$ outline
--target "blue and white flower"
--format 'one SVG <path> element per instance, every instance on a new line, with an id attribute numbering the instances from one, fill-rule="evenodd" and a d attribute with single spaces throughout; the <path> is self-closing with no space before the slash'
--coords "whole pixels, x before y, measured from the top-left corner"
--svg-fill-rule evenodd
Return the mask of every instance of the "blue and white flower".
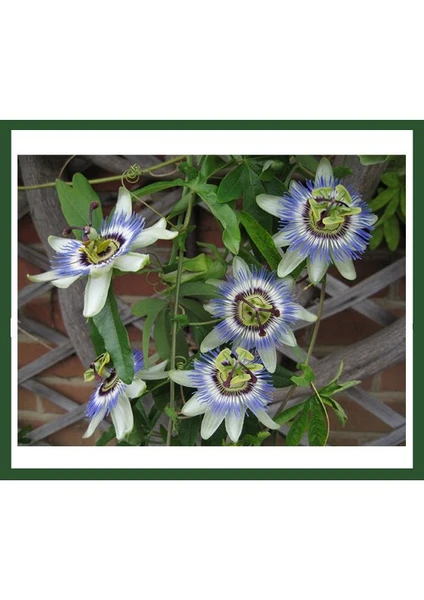
<path id="1" fill-rule="evenodd" d="M 201 438 L 206 439 L 210 438 L 224 420 L 227 433 L 233 442 L 237 442 L 242 430 L 246 411 L 252 412 L 262 424 L 271 429 L 278 429 L 279 425 L 271 419 L 266 411 L 267 406 L 272 399 L 273 386 L 271 376 L 263 367 L 258 358 L 242 348 L 231 350 L 227 348 L 220 352 L 214 351 L 206 354 L 195 360 L 193 370 L 172 370 L 168 372 L 173 381 L 184 386 L 198 388 L 182 408 L 182 414 L 188 417 L 204 414 L 201 427 Z"/>
<path id="2" fill-rule="evenodd" d="M 277 247 L 288 247 L 278 267 L 278 277 L 286 277 L 306 258 L 308 274 L 312 283 L 317 284 L 323 277 L 332 262 L 344 278 L 352 280 L 357 278 L 353 260 L 359 258 L 368 245 L 376 218 L 367 205 L 355 191 L 342 185 L 332 174 L 331 167 L 328 162 L 328 168 L 319 169 L 315 182 L 307 181 L 303 184 L 293 181 L 288 192 L 281 197 L 262 194 L 257 197 L 257 203 L 265 211 L 279 218 L 280 231 L 273 237 Z"/>
<path id="3" fill-rule="evenodd" d="M 133 350 L 134 364 L 134 377 L 131 384 L 125 384 L 118 376 L 110 361 L 110 356 L 107 352 L 96 359 L 85 373 L 84 380 L 89 381 L 95 378 L 99 381 L 97 388 L 93 392 L 87 405 L 86 414 L 87 418 L 91 419 L 89 426 L 83 437 L 87 438 L 92 435 L 101 421 L 110 413 L 115 430 L 116 438 L 121 441 L 133 428 L 134 422 L 130 399 L 139 397 L 145 392 L 146 386 L 145 380 L 167 378 L 168 374 L 164 370 L 167 360 L 145 371 L 144 369 L 143 353 L 139 350 Z"/>
<path id="4" fill-rule="evenodd" d="M 115 268 L 125 272 L 137 272 L 149 262 L 149 255 L 133 252 L 134 250 L 151 245 L 159 239 L 172 239 L 178 235 L 177 231 L 172 232 L 166 229 L 166 222 L 163 217 L 153 227 L 145 228 L 145 219 L 133 212 L 130 192 L 121 186 L 115 210 L 111 216 L 104 220 L 98 233 L 91 225 L 92 211 L 99 206 L 97 202 L 92 203 L 90 209 L 90 224 L 84 227 L 68 227 L 63 234 L 69 235 L 73 229 L 83 230 L 83 239 L 81 240 L 49 236 L 48 241 L 55 252 L 51 260 L 52 270 L 38 275 L 27 275 L 30 280 L 36 282 L 44 282 L 49 281 L 54 285 L 61 288 L 67 288 L 81 276 L 88 276 L 85 292 L 83 313 L 85 317 L 92 317 L 99 313 L 105 304 L 112 276 L 112 269 Z"/>
<path id="5" fill-rule="evenodd" d="M 279 279 L 276 274 L 265 269 L 249 268 L 245 261 L 236 256 L 233 260 L 233 275 L 219 285 L 217 292 L 218 298 L 212 300 L 204 307 L 215 317 L 223 319 L 204 339 L 200 347 L 201 352 L 206 352 L 224 343 L 231 342 L 233 346 L 251 350 L 256 349 L 265 368 L 271 373 L 275 371 L 277 362 L 276 346 L 283 345 L 296 346 L 297 342 L 290 326 L 297 320 L 315 321 L 317 317 L 295 302 L 292 290 L 294 282 L 291 278 Z"/>

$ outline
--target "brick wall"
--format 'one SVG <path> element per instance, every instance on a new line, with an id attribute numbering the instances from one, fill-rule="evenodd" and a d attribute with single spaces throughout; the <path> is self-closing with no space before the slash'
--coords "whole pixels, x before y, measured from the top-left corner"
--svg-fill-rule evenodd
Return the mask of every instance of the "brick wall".
<path id="1" fill-rule="evenodd" d="M 351 309 L 327 319 L 322 324 L 314 353 L 318 357 L 322 357 L 342 346 L 346 346 L 379 331 L 381 327 L 369 319 Z M 356 445 L 378 438 L 382 433 L 391 431 L 389 427 L 348 398 L 339 394 L 338 399 L 347 410 L 349 420 L 343 429 L 330 411 L 331 431 L 329 441 L 330 445 Z M 87 365 L 81 365 L 77 357 L 73 355 L 38 374 L 36 379 L 80 404 L 87 401 L 91 392 L 90 384 L 84 384 L 82 375 Z M 363 381 L 362 386 L 376 397 L 401 414 L 405 415 L 405 363 L 389 368 Z M 65 411 L 41 396 L 19 387 L 18 392 L 18 409 L 19 427 L 31 425 L 34 429 L 55 419 Z M 59 307 L 56 290 L 53 288 L 44 294 L 32 300 L 22 308 L 21 314 L 41 322 L 48 327 L 66 334 Z M 114 279 L 114 291 L 131 304 L 153 293 L 157 288 L 158 282 L 152 275 L 144 276 L 125 275 Z M 398 259 L 403 250 L 393 253 L 385 249 L 367 253 L 362 260 L 356 262 L 358 282 Z M 18 337 L 18 365 L 23 367 L 55 346 L 42 338 L 35 339 L 20 329 Z M 380 291 L 373 299 L 380 305 L 397 316 L 403 315 L 405 311 L 405 280 L 403 279 Z M 83 420 L 56 433 L 44 441 L 52 445 L 92 445 L 99 436 L 99 432 L 87 440 L 81 439 L 88 423 Z M 221 245 L 221 234 L 214 220 L 201 208 L 195 210 L 197 240 Z M 43 250 L 29 214 L 20 219 L 18 231 L 19 241 L 38 250 Z M 19 257 L 18 262 L 18 279 L 19 291 L 29 284 L 25 274 L 41 272 L 35 267 Z M 131 324 L 128 328 L 130 338 L 134 347 L 141 347 L 141 332 Z M 299 344 L 305 348 L 308 344 L 312 329 L 308 327 L 297 334 Z M 169 243 L 161 242 L 153 251 L 165 259 L 169 252 Z M 338 276 L 337 272 L 331 271 L 331 275 Z"/>

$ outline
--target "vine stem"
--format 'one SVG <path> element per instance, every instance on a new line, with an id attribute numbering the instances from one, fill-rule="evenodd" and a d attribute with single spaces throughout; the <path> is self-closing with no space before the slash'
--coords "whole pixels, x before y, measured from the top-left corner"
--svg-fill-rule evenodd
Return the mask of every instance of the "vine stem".
<path id="1" fill-rule="evenodd" d="M 185 250 L 185 240 L 183 237 L 183 246 L 179 248 L 175 292 L 174 311 L 173 315 L 175 318 L 178 314 L 183 262 Z M 178 327 L 178 322 L 174 319 L 172 323 L 171 336 L 170 369 L 175 369 L 176 357 L 176 342 Z M 190 190 L 188 204 L 183 223 L 181 234 L 184 235 L 190 223 L 194 199 L 195 192 Z M 169 405 L 171 410 L 175 410 L 175 383 L 170 379 L 170 401 Z M 169 419 L 167 433 L 167 446 L 171 446 L 172 428 L 173 424 L 171 419 Z M 187 161 L 190 166 L 192 163 L 192 157 L 188 156 Z"/>
<path id="2" fill-rule="evenodd" d="M 186 325 L 189 326 L 199 326 L 213 324 L 218 323 L 222 321 L 222 318 L 217 318 L 219 319 L 208 320 L 210 321 L 198 322 L 190 322 Z"/>
<path id="3" fill-rule="evenodd" d="M 308 365 L 311 358 L 318 334 L 319 329 L 323 311 L 325 297 L 326 287 L 326 275 L 325 275 L 322 282 L 319 302 L 317 314 L 317 319 L 315 323 L 311 339 L 309 345 L 306 358 L 304 362 L 305 365 Z M 281 401 L 281 405 L 274 418 L 280 414 L 283 410 L 285 406 L 292 396 L 298 385 L 294 384 L 289 390 L 285 398 Z"/>
<path id="4" fill-rule="evenodd" d="M 153 172 L 159 169 L 168 165 L 176 163 L 181 161 L 187 156 L 183 155 L 169 160 L 147 168 L 143 169 L 139 172 L 139 176 L 142 176 L 148 173 Z M 51 182 L 47 183 L 27 186 L 18 186 L 18 190 L 31 190 L 44 188 L 55 187 L 56 182 Z M 120 175 L 112 176 L 98 179 L 88 180 L 91 185 L 102 183 L 117 181 L 121 180 L 122 174 Z M 72 185 L 72 182 L 62 182 L 68 185 Z"/>

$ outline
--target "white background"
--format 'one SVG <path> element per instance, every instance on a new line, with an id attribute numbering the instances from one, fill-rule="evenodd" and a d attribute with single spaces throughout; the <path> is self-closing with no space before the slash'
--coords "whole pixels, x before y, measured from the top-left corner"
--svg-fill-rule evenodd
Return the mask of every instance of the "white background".
<path id="1" fill-rule="evenodd" d="M 0 48 L 2 67 L 1 118 L 132 119 L 162 118 L 287 119 L 404 119 L 423 118 L 421 65 L 422 17 L 411 8 L 419 4 L 411 1 L 304 2 L 300 3 L 215 1 L 212 5 L 191 1 L 151 3 L 125 2 L 109 5 L 75 0 L 69 4 L 22 1 L 13 5 L 4 2 Z M 424 482 L 43 482 L 0 482 L 3 571 L 0 586 L 4 598 L 19 599 L 27 595 L 35 600 L 126 597 L 255 599 L 266 596 L 349 600 L 374 597 L 415 599 L 421 586 L 421 559 L 415 542 L 423 537 Z"/>

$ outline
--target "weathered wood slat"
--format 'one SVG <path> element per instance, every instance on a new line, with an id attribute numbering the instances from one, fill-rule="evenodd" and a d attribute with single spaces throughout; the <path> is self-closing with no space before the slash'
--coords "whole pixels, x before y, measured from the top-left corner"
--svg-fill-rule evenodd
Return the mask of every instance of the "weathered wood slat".
<path id="1" fill-rule="evenodd" d="M 324 302 L 324 306 L 322 320 L 343 311 L 367 299 L 369 296 L 374 294 L 405 275 L 405 259 L 403 258 L 388 266 L 354 286 L 350 287 L 344 292 L 335 297 L 328 299 Z M 309 324 L 302 323 L 292 328 L 295 331 Z M 318 306 L 309 307 L 310 312 L 317 314 Z"/>
<path id="2" fill-rule="evenodd" d="M 379 419 L 393 428 L 397 428 L 405 423 L 405 418 L 394 410 L 393 409 L 358 387 L 348 389 L 343 394 L 348 396 L 369 412 L 378 417 Z"/>
<path id="3" fill-rule="evenodd" d="M 18 383 L 20 384 L 33 377 L 51 366 L 75 353 L 72 343 L 69 341 L 64 343 L 32 362 L 22 367 L 18 371 Z"/>
<path id="4" fill-rule="evenodd" d="M 395 446 L 405 441 L 406 439 L 406 426 L 402 425 L 391 432 L 371 442 L 364 444 L 366 446 Z"/>
<path id="5" fill-rule="evenodd" d="M 26 286 L 18 292 L 18 308 L 20 309 L 33 299 L 40 296 L 47 292 L 51 288 L 51 284 L 48 282 L 42 283 L 32 283 Z"/>
<path id="6" fill-rule="evenodd" d="M 81 405 L 71 411 L 64 414 L 53 421 L 45 424 L 30 432 L 27 436 L 31 441 L 30 445 L 43 439 L 56 432 L 85 418 L 85 405 Z"/>
<path id="7" fill-rule="evenodd" d="M 22 258 L 33 264 L 41 269 L 45 271 L 50 269 L 50 264 L 45 254 L 41 252 L 30 246 L 24 244 L 18 241 L 18 255 Z"/>
<path id="8" fill-rule="evenodd" d="M 58 406 L 66 411 L 70 411 L 80 406 L 80 404 L 70 399 L 59 392 L 50 388 L 42 383 L 34 379 L 30 379 L 25 381 L 20 384 L 22 387 L 35 394 L 41 395 L 51 402 Z M 89 389 L 87 387 L 87 392 Z"/>
<path id="9" fill-rule="evenodd" d="M 53 343 L 57 345 L 60 345 L 68 341 L 67 337 L 58 331 L 49 327 L 48 327 L 41 323 L 32 319 L 25 317 L 20 317 L 19 321 L 22 329 L 45 340 Z"/>

